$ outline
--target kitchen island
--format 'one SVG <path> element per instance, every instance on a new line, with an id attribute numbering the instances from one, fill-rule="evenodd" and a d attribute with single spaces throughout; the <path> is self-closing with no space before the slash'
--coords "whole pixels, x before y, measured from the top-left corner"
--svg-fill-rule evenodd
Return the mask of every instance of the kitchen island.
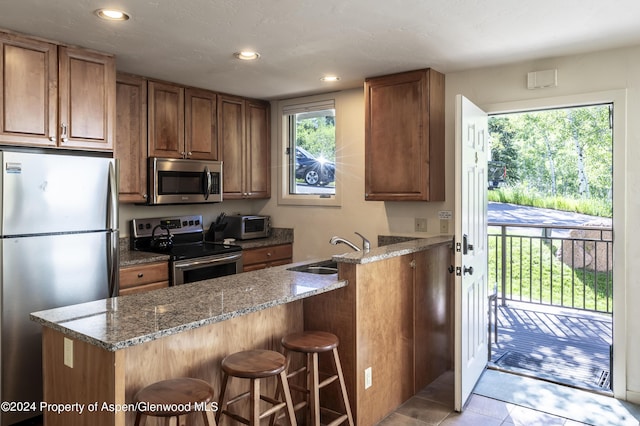
<path id="1" fill-rule="evenodd" d="M 136 392 L 150 383 L 172 377 L 188 376 L 207 380 L 218 393 L 221 380 L 220 363 L 224 356 L 237 351 L 257 348 L 280 350 L 281 336 L 306 329 L 319 329 L 333 332 L 340 337 L 340 353 L 352 407 L 359 425 L 369 425 L 412 395 L 416 388 L 432 377 L 414 366 L 433 357 L 437 368 L 449 368 L 448 356 L 449 350 L 446 288 L 447 289 L 450 237 L 432 237 L 376 248 L 367 253 L 357 252 L 334 256 L 339 268 L 338 274 L 325 275 L 288 271 L 295 264 L 276 267 L 148 292 L 34 313 L 31 318 L 43 325 L 44 377 L 44 399 L 47 404 L 67 404 L 75 408 L 59 413 L 45 410 L 46 425 L 133 425 L 133 413 L 127 412 Z M 361 368 L 366 365 L 373 366 L 373 386 L 365 390 Z M 436 323 L 425 323 L 430 307 L 425 301 L 430 298 L 438 304 Z M 442 348 L 437 354 L 429 351 L 430 338 Z M 200 426 L 201 418 L 189 418 Z M 381 404 L 382 395 L 391 395 Z M 158 424 L 149 419 L 148 425 Z"/>
<path id="2" fill-rule="evenodd" d="M 133 424 L 134 413 L 126 412 L 136 392 L 150 383 L 167 378 L 186 376 L 207 380 L 218 392 L 221 378 L 219 365 L 223 357 L 236 351 L 258 348 L 281 350 L 280 339 L 287 333 L 303 331 L 302 299 L 343 287 L 348 283 L 335 275 L 321 275 L 289 271 L 283 266 L 152 291 L 33 313 L 30 317 L 43 325 L 43 352 L 44 402 L 48 404 L 68 404 L 69 409 L 57 410 L 45 408 L 43 412 L 47 426 L 99 425 L 122 426 Z M 150 417 L 147 424 L 155 424 Z"/>

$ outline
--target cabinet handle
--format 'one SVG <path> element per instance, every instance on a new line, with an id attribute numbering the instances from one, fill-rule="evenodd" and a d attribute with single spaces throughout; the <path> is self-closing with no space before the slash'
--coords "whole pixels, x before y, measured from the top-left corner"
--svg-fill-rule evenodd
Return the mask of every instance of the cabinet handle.
<path id="1" fill-rule="evenodd" d="M 188 151 L 190 152 L 187 152 L 187 157 L 191 157 L 192 156 L 192 152 Z"/>
<path id="2" fill-rule="evenodd" d="M 61 141 L 63 142 L 67 142 L 68 138 L 67 129 L 67 125 L 64 123 L 62 123 L 61 126 Z"/>
<path id="3" fill-rule="evenodd" d="M 144 275 L 144 274 L 140 272 L 140 273 L 137 274 L 138 278 L 142 278 Z"/>
<path id="4" fill-rule="evenodd" d="M 58 139 L 54 136 L 51 136 L 50 135 L 49 140 L 54 142 Z"/>
<path id="5" fill-rule="evenodd" d="M 267 256 L 270 257 L 272 256 L 272 253 L 271 252 L 267 252 Z"/>
<path id="6" fill-rule="evenodd" d="M 185 151 L 181 151 L 180 153 L 183 159 L 186 158 L 186 153 Z"/>
<path id="7" fill-rule="evenodd" d="M 410 263 L 410 267 L 413 268 L 417 267 L 416 266 L 416 261 L 414 260 L 413 259 Z"/>

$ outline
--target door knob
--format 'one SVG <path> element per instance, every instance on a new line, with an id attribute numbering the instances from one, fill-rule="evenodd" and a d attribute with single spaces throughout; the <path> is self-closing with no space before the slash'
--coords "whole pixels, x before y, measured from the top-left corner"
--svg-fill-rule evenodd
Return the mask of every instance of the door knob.
<path id="1" fill-rule="evenodd" d="M 464 274 L 466 274 L 468 273 L 469 275 L 473 275 L 473 267 L 464 267 L 463 270 Z"/>

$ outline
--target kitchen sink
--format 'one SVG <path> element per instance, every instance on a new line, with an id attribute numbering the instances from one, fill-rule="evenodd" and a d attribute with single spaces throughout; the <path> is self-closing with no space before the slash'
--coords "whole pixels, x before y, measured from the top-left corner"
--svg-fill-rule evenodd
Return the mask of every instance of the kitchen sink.
<path id="1" fill-rule="evenodd" d="M 338 271 L 337 262 L 332 260 L 326 260 L 324 261 L 316 262 L 297 266 L 287 269 L 291 271 L 319 274 L 337 274 Z"/>

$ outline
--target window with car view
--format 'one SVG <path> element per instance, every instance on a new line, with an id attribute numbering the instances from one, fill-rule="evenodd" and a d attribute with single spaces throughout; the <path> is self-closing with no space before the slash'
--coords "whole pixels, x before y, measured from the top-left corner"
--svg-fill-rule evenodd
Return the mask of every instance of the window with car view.
<path id="1" fill-rule="evenodd" d="M 285 198 L 310 199 L 332 199 L 336 196 L 336 114 L 335 103 L 332 99 L 319 101 L 286 105 L 282 108 L 283 120 L 283 137 L 286 168 L 283 178 L 283 190 Z"/>

